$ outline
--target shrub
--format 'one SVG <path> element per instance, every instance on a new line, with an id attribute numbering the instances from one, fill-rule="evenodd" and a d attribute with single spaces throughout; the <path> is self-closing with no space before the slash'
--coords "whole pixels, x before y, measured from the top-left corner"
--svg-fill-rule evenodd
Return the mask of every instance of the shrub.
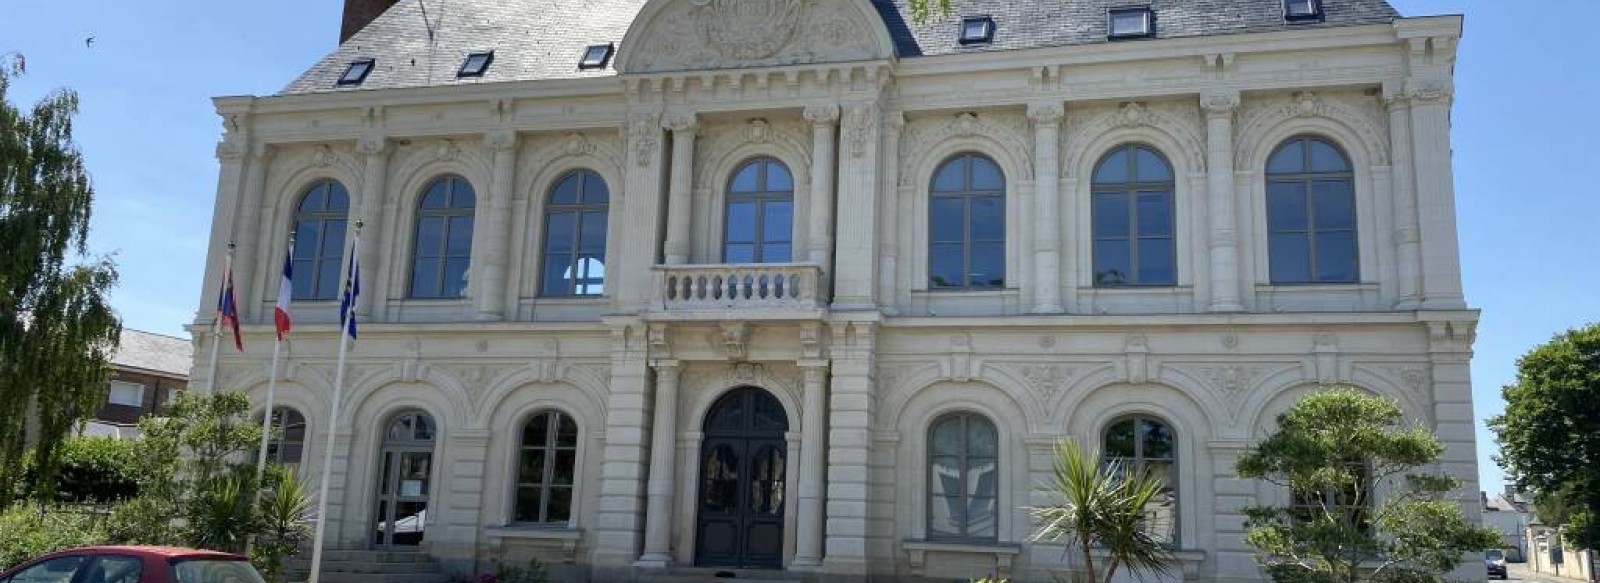
<path id="1" fill-rule="evenodd" d="M 103 543 L 104 532 L 99 528 L 97 517 L 93 513 L 64 511 L 44 512 L 35 508 L 19 505 L 0 514 L 0 571 L 39 555 L 74 547 Z"/>
<path id="2" fill-rule="evenodd" d="M 62 442 L 55 453 L 56 470 L 52 479 L 43 475 L 35 465 L 31 455 L 25 470 L 26 497 L 33 500 L 106 505 L 137 496 L 139 489 L 131 463 L 135 458 L 136 441 L 106 437 L 77 437 Z"/>

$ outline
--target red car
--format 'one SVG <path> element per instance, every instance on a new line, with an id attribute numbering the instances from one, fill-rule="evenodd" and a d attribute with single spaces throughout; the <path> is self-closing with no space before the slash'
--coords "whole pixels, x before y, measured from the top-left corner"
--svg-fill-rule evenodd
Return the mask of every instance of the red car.
<path id="1" fill-rule="evenodd" d="M 262 578 L 243 556 L 213 551 L 171 547 L 125 546 L 98 546 L 60 551 L 35 558 L 0 574 L 0 583 L 264 583 Z"/>

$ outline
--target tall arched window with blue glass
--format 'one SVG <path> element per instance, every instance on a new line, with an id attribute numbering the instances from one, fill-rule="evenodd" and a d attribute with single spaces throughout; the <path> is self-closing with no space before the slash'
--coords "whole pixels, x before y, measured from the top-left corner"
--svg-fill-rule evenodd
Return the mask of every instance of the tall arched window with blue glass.
<path id="1" fill-rule="evenodd" d="M 1177 279 L 1174 207 L 1175 180 L 1171 166 L 1158 151 L 1142 145 L 1123 145 L 1108 153 L 1096 167 L 1092 179 L 1093 263 L 1094 285 L 1100 287 L 1151 286 L 1174 286 Z"/>
<path id="2" fill-rule="evenodd" d="M 727 192 L 724 230 L 723 263 L 786 263 L 791 261 L 792 247 L 794 182 L 789 169 L 780 161 L 769 158 L 758 158 L 742 164 L 731 178 Z"/>
<path id="3" fill-rule="evenodd" d="M 1356 283 L 1360 278 L 1357 245 L 1357 223 L 1355 213 L 1354 177 L 1348 157 L 1333 144 L 1320 138 L 1303 136 L 1290 139 L 1278 147 L 1269 159 L 1266 170 L 1266 202 L 1269 237 L 1270 280 L 1274 284 Z"/>
<path id="4" fill-rule="evenodd" d="M 463 177 L 451 175 L 436 179 L 426 188 L 418 203 L 411 282 L 409 288 L 409 297 L 421 299 L 447 299 L 464 297 L 467 287 L 473 231 L 475 196 L 472 186 Z"/>
<path id="5" fill-rule="evenodd" d="M 328 178 L 317 182 L 307 189 L 300 199 L 295 211 L 294 273 L 291 299 L 298 301 L 333 300 L 338 294 L 349 206 L 348 190 L 339 182 Z"/>
<path id="6" fill-rule="evenodd" d="M 965 153 L 956 155 L 940 165 L 934 174 L 930 194 L 929 219 L 929 288 L 933 290 L 983 290 L 1004 288 L 1006 273 L 1005 240 L 1005 183 L 1003 173 L 994 161 L 980 154 Z"/>
<path id="7" fill-rule="evenodd" d="M 565 173 L 551 190 L 546 208 L 543 269 L 541 296 L 598 296 L 604 293 L 609 190 L 601 175 L 591 170 L 583 169 Z"/>

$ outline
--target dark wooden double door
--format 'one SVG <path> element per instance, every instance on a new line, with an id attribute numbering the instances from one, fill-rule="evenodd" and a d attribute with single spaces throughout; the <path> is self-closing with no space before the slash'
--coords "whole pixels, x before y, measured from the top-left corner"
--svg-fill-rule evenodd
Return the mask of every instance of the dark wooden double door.
<path id="1" fill-rule="evenodd" d="M 710 408 L 703 426 L 704 438 L 701 449 L 695 563 L 700 566 L 717 567 L 782 568 L 787 452 L 785 434 L 788 428 L 787 417 L 782 405 L 769 392 L 753 387 L 742 387 L 725 394 Z"/>

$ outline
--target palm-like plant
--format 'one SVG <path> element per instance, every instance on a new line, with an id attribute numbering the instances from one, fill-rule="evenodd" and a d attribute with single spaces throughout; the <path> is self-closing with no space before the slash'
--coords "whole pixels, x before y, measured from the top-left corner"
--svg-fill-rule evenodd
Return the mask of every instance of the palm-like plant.
<path id="1" fill-rule="evenodd" d="M 1076 547 L 1082 554 L 1084 583 L 1110 582 L 1118 570 L 1125 567 L 1137 575 L 1152 573 L 1166 574 L 1174 558 L 1166 543 L 1153 535 L 1147 526 L 1146 507 L 1163 489 L 1162 479 L 1145 469 L 1118 462 L 1099 464 L 1099 451 L 1084 452 L 1074 441 L 1066 440 L 1055 445 L 1052 482 L 1044 493 L 1056 499 L 1054 504 L 1034 508 L 1033 513 L 1040 525 L 1032 540 L 1047 542 L 1065 541 L 1069 549 Z M 1100 568 L 1094 563 L 1096 547 L 1106 556 L 1106 563 Z"/>
<path id="2" fill-rule="evenodd" d="M 268 476 L 270 489 L 261 496 L 257 504 L 258 529 L 251 550 L 252 561 L 267 581 L 278 582 L 283 581 L 282 564 L 284 559 L 294 555 L 305 541 L 311 536 L 314 511 L 311 497 L 302 483 L 287 471 L 275 472 Z"/>

